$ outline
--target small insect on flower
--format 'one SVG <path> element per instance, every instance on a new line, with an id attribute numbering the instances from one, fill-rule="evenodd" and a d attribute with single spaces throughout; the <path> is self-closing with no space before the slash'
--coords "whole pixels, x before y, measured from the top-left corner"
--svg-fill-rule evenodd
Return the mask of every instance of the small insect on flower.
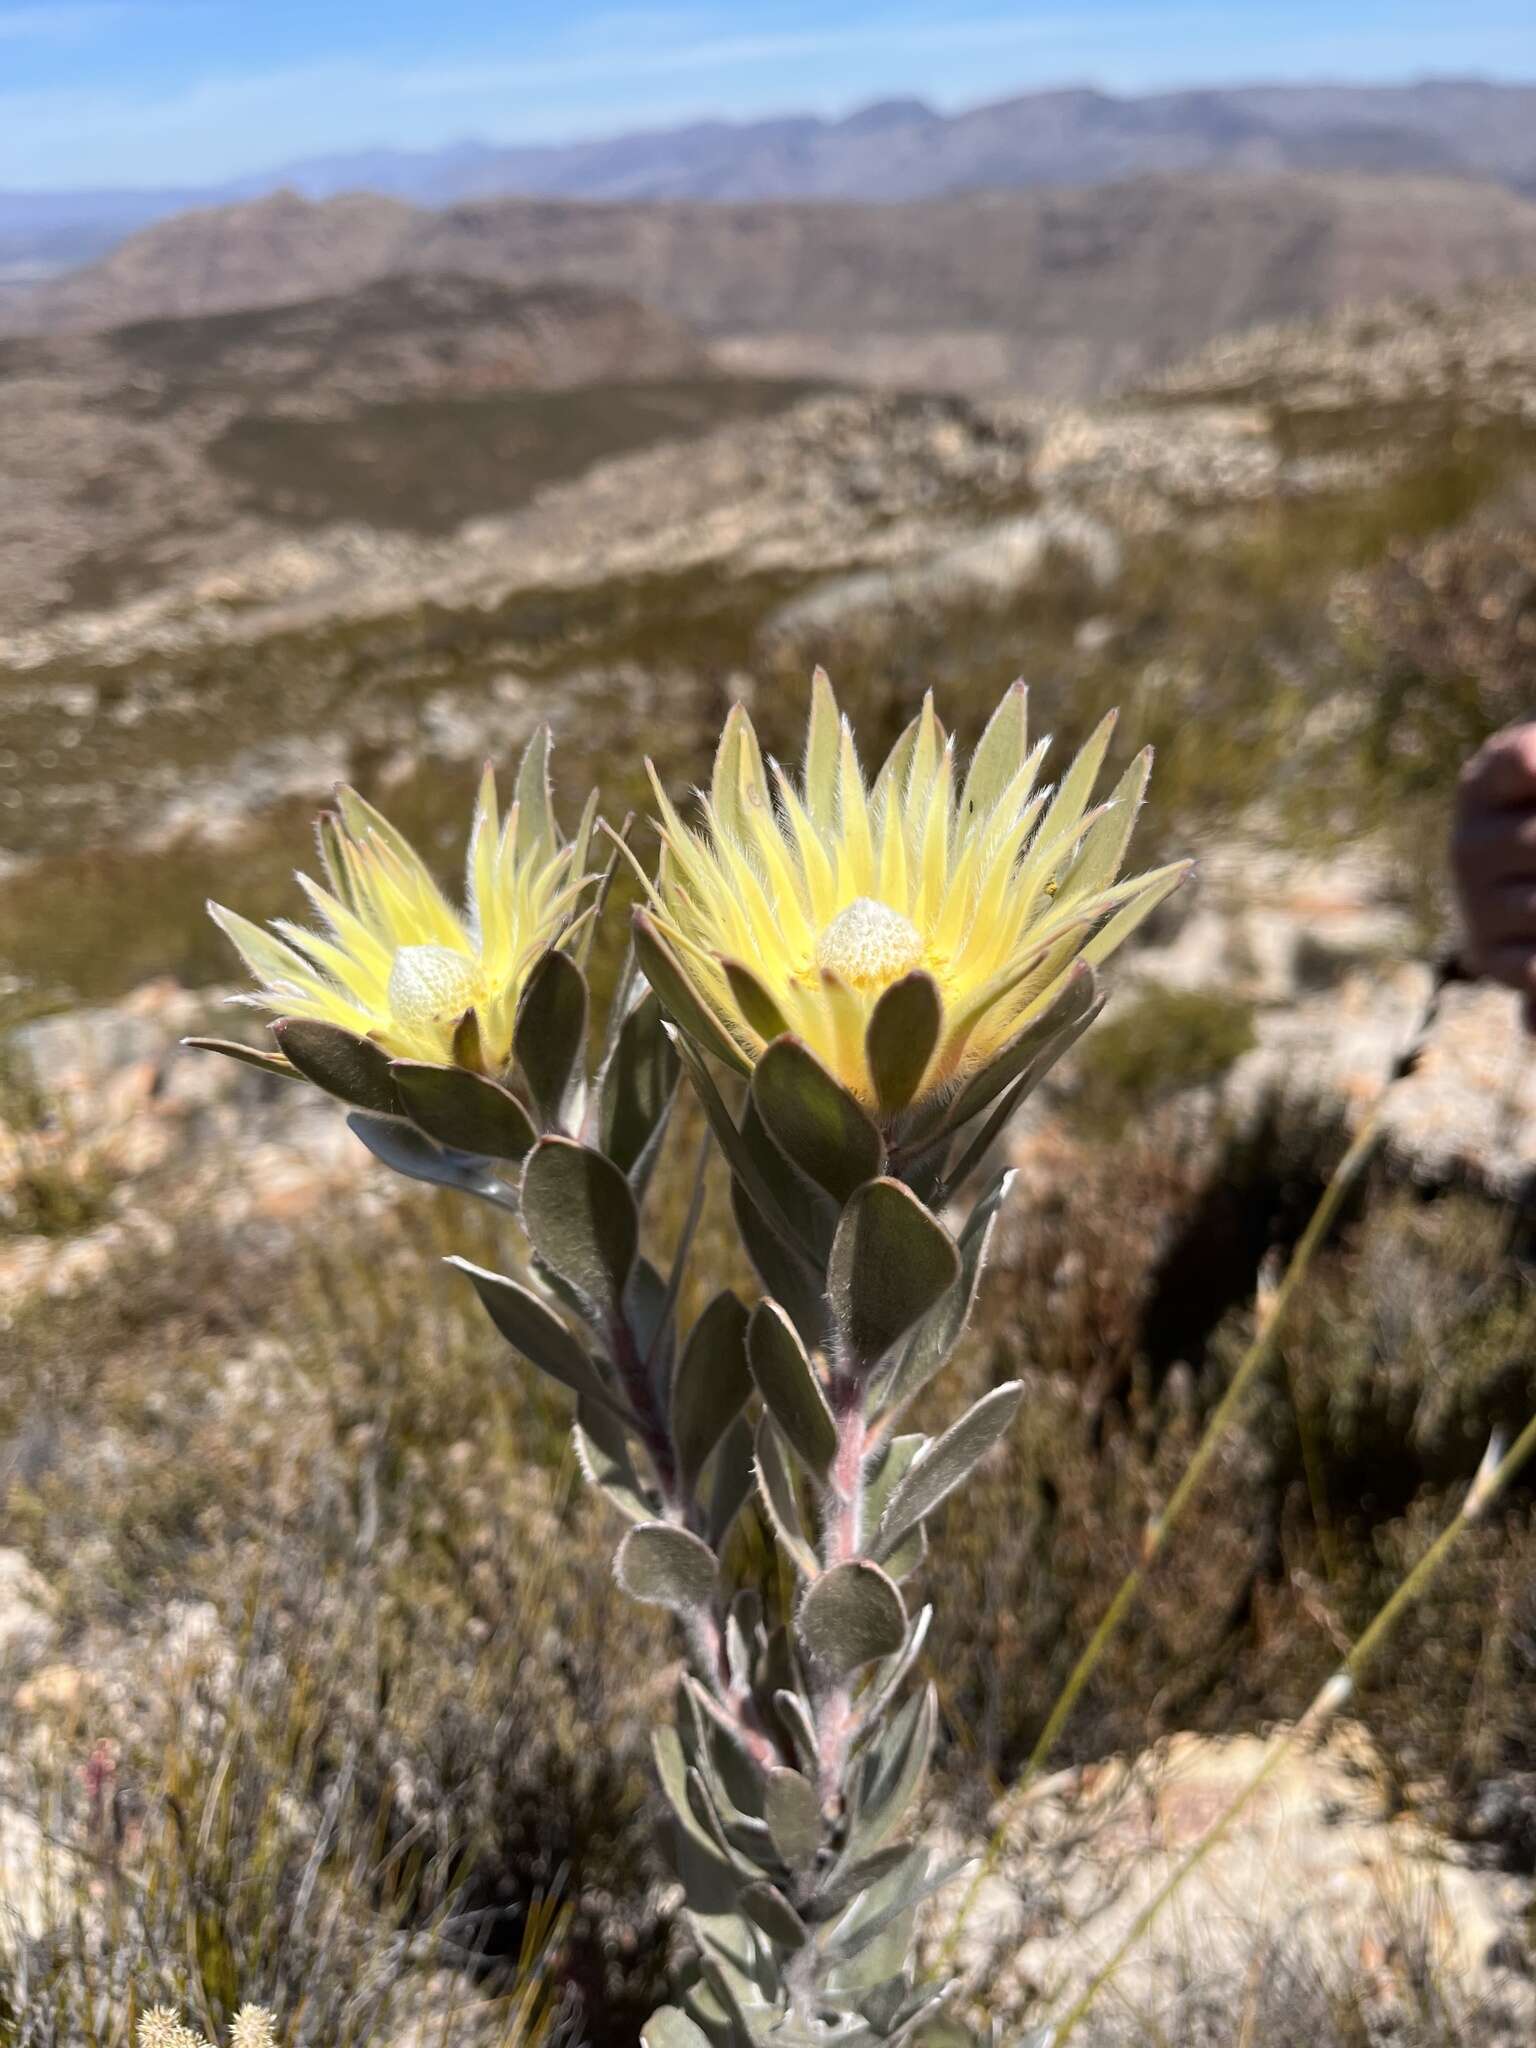
<path id="1" fill-rule="evenodd" d="M 208 909 L 262 986 L 243 999 L 285 1017 L 317 1020 L 369 1040 L 391 1057 L 448 1065 L 460 1061 L 496 1075 L 510 1062 L 518 1003 L 533 964 L 550 948 L 568 941 L 578 921 L 596 798 L 588 806 L 574 841 L 563 842 L 556 823 L 548 780 L 549 734 L 541 729 L 522 756 L 512 808 L 501 822 L 493 772 L 485 769 L 470 833 L 464 910 L 454 908 L 403 835 L 353 790 L 340 788 L 335 811 L 320 818 L 318 837 L 325 886 L 300 873 L 298 880 L 324 927 L 320 930 L 278 919 L 270 931 L 213 902 Z"/>
<path id="2" fill-rule="evenodd" d="M 1187 874 L 1188 862 L 1117 882 L 1150 769 L 1150 749 L 1130 766 L 1107 804 L 1090 806 L 1115 723 L 1107 717 L 1052 792 L 1038 781 L 1048 740 L 1029 748 L 1024 684 L 1014 685 L 990 721 L 963 776 L 929 698 L 869 785 L 825 674 L 817 671 L 800 782 L 763 757 L 751 721 L 738 706 L 727 719 L 698 831 L 686 824 L 652 772 L 664 851 L 638 930 L 642 960 L 673 1020 L 717 1056 L 749 1071 L 775 1037 L 792 1033 L 861 1104 L 890 1118 L 953 1091 L 999 1056 L 1056 997 L 1075 962 L 1100 963 Z"/>

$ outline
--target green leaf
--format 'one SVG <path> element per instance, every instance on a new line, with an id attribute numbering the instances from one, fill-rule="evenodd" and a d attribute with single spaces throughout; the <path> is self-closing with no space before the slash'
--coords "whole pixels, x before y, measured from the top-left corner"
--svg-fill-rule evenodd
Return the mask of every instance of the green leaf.
<path id="1" fill-rule="evenodd" d="M 886 1557 L 958 1487 L 1013 1423 L 1023 1396 L 1023 1383 L 1009 1382 L 991 1391 L 926 1449 L 896 1486 L 877 1528 L 872 1549 L 876 1557 Z"/>
<path id="2" fill-rule="evenodd" d="M 455 1151 L 498 1160 L 523 1160 L 538 1138 L 526 1110 L 510 1092 L 495 1083 L 465 1069 L 397 1059 L 390 1070 L 407 1114 L 429 1137 Z"/>
<path id="3" fill-rule="evenodd" d="M 725 1434 L 714 1455 L 709 1487 L 709 1540 L 717 1551 L 721 1550 L 728 1532 L 748 1500 L 753 1497 L 755 1481 L 755 1446 L 753 1430 L 744 1415 L 739 1415 Z"/>
<path id="4" fill-rule="evenodd" d="M 1016 1176 L 1012 1170 L 1004 1173 L 974 1209 L 959 1240 L 961 1271 L 953 1284 L 892 1355 L 890 1366 L 873 1393 L 876 1406 L 898 1409 L 915 1397 L 949 1361 L 964 1334 L 976 1299 L 998 1216 Z"/>
<path id="5" fill-rule="evenodd" d="M 655 1519 L 655 1503 L 647 1500 L 632 1461 L 622 1428 L 610 1410 L 584 1400 L 578 1402 L 577 1419 L 572 1431 L 572 1444 L 578 1466 L 586 1482 L 601 1492 L 631 1523 L 646 1523 Z"/>
<path id="6" fill-rule="evenodd" d="M 698 1100 L 735 1181 L 743 1186 L 767 1226 L 791 1248 L 796 1247 L 796 1234 L 760 1164 L 731 1115 L 702 1057 L 681 1033 L 674 1041 Z"/>
<path id="7" fill-rule="evenodd" d="M 375 1159 L 404 1177 L 491 1199 L 505 1207 L 512 1207 L 510 1191 L 503 1197 L 494 1167 L 488 1162 L 447 1154 L 413 1125 L 397 1117 L 376 1117 L 353 1111 L 346 1119 L 349 1128 Z"/>
<path id="8" fill-rule="evenodd" d="M 824 1348 L 830 1337 L 829 1309 L 819 1276 L 805 1256 L 789 1246 L 781 1234 L 766 1221 L 740 1180 L 733 1177 L 731 1185 L 731 1206 L 739 1237 L 766 1292 L 786 1309 L 807 1348 Z"/>
<path id="9" fill-rule="evenodd" d="M 785 1864 L 795 1871 L 813 1866 L 822 1842 L 824 1827 L 819 1796 L 810 1779 L 789 1768 L 771 1768 L 767 1771 L 764 1798 L 764 1815 L 774 1845 Z"/>
<path id="10" fill-rule="evenodd" d="M 935 1691 L 930 1685 L 903 1705 L 881 1738 L 860 1763 L 854 1789 L 853 1812 L 842 1852 L 832 1874 L 833 1881 L 884 1846 L 904 1821 L 924 1778 L 936 1731 L 937 1707 Z"/>
<path id="11" fill-rule="evenodd" d="M 714 1297 L 692 1327 L 678 1363 L 671 1399 L 671 1430 L 683 1486 L 691 1494 L 709 1456 L 750 1397 L 753 1384 L 747 1361 L 748 1311 L 734 1293 L 726 1289 Z"/>
<path id="12" fill-rule="evenodd" d="M 529 1156 L 523 1174 L 521 1204 L 524 1226 L 539 1257 L 603 1320 L 619 1317 L 638 1246 L 638 1212 L 628 1182 L 619 1168 L 599 1153 L 563 1138 L 544 1138 Z"/>
<path id="13" fill-rule="evenodd" d="M 610 1410 L 618 1419 L 632 1425 L 634 1420 L 606 1383 L 583 1345 L 535 1294 L 514 1280 L 453 1255 L 447 1262 L 469 1277 L 498 1331 L 523 1358 L 567 1389 Z"/>
<path id="14" fill-rule="evenodd" d="M 289 1078 L 300 1078 L 299 1070 L 282 1054 L 236 1042 L 210 1037 L 191 1036 L 182 1039 L 180 1043 L 184 1048 L 210 1051 L 251 1066 L 263 1072 Z"/>
<path id="15" fill-rule="evenodd" d="M 910 1843 L 899 1843 L 877 1850 L 869 1857 L 846 1868 L 838 1868 L 831 1871 L 814 1894 L 814 1916 L 819 1922 L 834 1919 L 860 1896 L 887 1876 L 908 1857 L 911 1847 Z"/>
<path id="16" fill-rule="evenodd" d="M 757 1065 L 752 1082 L 752 1098 L 764 1125 L 792 1163 L 841 1203 L 882 1170 L 885 1148 L 878 1128 L 852 1095 L 842 1087 L 798 1039 L 782 1036 L 767 1048 Z"/>
<path id="17" fill-rule="evenodd" d="M 1009 1088 L 1005 1090 L 944 1175 L 944 1186 L 949 1189 L 959 1188 L 985 1158 L 1019 1106 L 1075 1044 L 1102 1012 L 1104 998 L 1100 998 L 1084 1013 L 1054 1032 Z"/>
<path id="18" fill-rule="evenodd" d="M 681 1614 L 709 1610 L 719 1591 L 718 1560 L 702 1540 L 672 1523 L 648 1522 L 629 1529 L 615 1558 L 615 1573 L 621 1587 L 638 1601 L 663 1606 Z"/>
<path id="19" fill-rule="evenodd" d="M 636 909 L 633 919 L 634 943 L 639 964 L 666 1015 L 693 1043 L 742 1075 L 750 1073 L 749 1060 L 702 997 L 669 944 L 643 909 Z"/>
<path id="20" fill-rule="evenodd" d="M 803 1770 L 812 1772 L 816 1768 L 818 1748 L 815 1727 L 808 1707 L 799 1694 L 785 1687 L 774 1691 L 773 1703 L 786 1734 Z"/>
<path id="21" fill-rule="evenodd" d="M 744 1019 L 765 1042 L 775 1039 L 787 1031 L 788 1026 L 781 1010 L 772 995 L 750 968 L 737 960 L 726 958 L 721 961 L 722 970 Z"/>
<path id="22" fill-rule="evenodd" d="M 604 1068 L 600 1092 L 599 1129 L 601 1149 L 633 1182 L 644 1183 L 675 1092 L 680 1069 L 677 1053 L 664 1029 L 660 1007 L 653 993 L 647 992 L 626 1016 Z"/>
<path id="23" fill-rule="evenodd" d="M 818 1480 L 825 1481 L 837 1451 L 837 1426 L 811 1361 L 786 1313 L 775 1301 L 762 1300 L 752 1312 L 747 1333 L 747 1354 L 752 1378 L 785 1438 Z"/>
<path id="24" fill-rule="evenodd" d="M 803 1577 L 813 1580 L 820 1569 L 814 1552 L 807 1540 L 793 1479 L 778 1430 L 771 1416 L 765 1414 L 757 1425 L 755 1467 L 759 1498 L 770 1528 L 783 1550 Z"/>
<path id="25" fill-rule="evenodd" d="M 866 1059 L 882 1112 L 893 1117 L 906 1108 L 917 1094 L 938 1041 L 943 1017 L 942 999 L 936 981 L 919 969 L 890 984 L 876 1003 L 866 1033 Z"/>
<path id="26" fill-rule="evenodd" d="M 655 2011 L 641 2028 L 640 2039 L 643 2048 L 711 2048 L 709 2037 L 681 2010 L 672 2006 L 663 2006 Z"/>
<path id="27" fill-rule="evenodd" d="M 860 1188 L 847 1204 L 840 1219 L 828 1269 L 828 1291 L 843 1339 L 856 1364 L 873 1367 L 951 1287 L 960 1269 L 959 1253 L 947 1232 L 909 1191 L 892 1179 L 878 1179 Z"/>
<path id="28" fill-rule="evenodd" d="M 284 1016 L 273 1023 L 272 1030 L 284 1056 L 301 1075 L 327 1092 L 374 1116 L 401 1116 L 402 1107 L 391 1072 L 390 1058 L 375 1043 L 322 1020 Z"/>
<path id="29" fill-rule="evenodd" d="M 793 1952 L 803 1948 L 809 1939 L 809 1931 L 787 1898 L 773 1886 L 765 1882 L 746 1886 L 740 1895 L 744 1911 L 778 1948 Z"/>
<path id="30" fill-rule="evenodd" d="M 798 1611 L 797 1630 L 800 1642 L 815 1664 L 836 1681 L 846 1678 L 863 1665 L 899 1651 L 906 1638 L 907 1618 L 899 1591 L 889 1577 L 873 1563 L 860 1559 L 835 1566 L 821 1575 L 809 1588 Z"/>
<path id="31" fill-rule="evenodd" d="M 571 957 L 553 948 L 542 955 L 529 974 L 518 1008 L 514 1029 L 514 1052 L 546 1128 L 559 1128 L 586 1038 L 588 999 L 585 978 Z"/>

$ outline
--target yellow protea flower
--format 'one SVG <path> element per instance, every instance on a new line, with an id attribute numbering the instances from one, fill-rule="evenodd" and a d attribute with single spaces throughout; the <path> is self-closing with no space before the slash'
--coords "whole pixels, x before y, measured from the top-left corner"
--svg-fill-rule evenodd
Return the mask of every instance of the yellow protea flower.
<path id="1" fill-rule="evenodd" d="M 350 787 L 337 790 L 337 810 L 321 817 L 318 836 L 325 887 L 301 872 L 296 878 L 324 926 L 320 930 L 277 919 L 270 931 L 213 902 L 207 908 L 262 986 L 245 1000 L 288 1018 L 318 1019 L 370 1040 L 392 1057 L 449 1065 L 461 1054 L 488 1073 L 498 1074 L 510 1064 L 518 1003 L 532 965 L 549 949 L 570 936 L 583 890 L 595 795 L 573 842 L 561 842 L 547 782 L 548 734 L 541 731 L 522 758 L 513 805 L 500 821 L 493 770 L 486 766 L 468 841 L 465 909 L 455 909 L 404 836 Z"/>
<path id="2" fill-rule="evenodd" d="M 939 998 L 932 1043 L 909 1101 L 953 1090 L 989 1063 L 1052 998 L 1075 961 L 1101 962 L 1187 873 L 1188 862 L 1116 882 L 1150 771 L 1150 749 L 1131 766 L 1106 804 L 1089 808 L 1114 725 L 1105 719 L 1053 792 L 1038 781 L 1048 741 L 1029 747 L 1026 688 L 1016 683 L 994 713 L 963 776 L 929 698 L 869 785 L 825 674 L 817 671 L 800 784 L 763 758 L 750 718 L 736 706 L 721 738 L 699 831 L 686 825 L 652 770 L 663 850 L 648 913 L 641 913 L 642 947 L 678 1023 L 740 1069 L 749 1071 L 774 1037 L 790 1032 L 867 1108 L 884 1106 L 870 1062 L 870 1026 L 882 998 L 897 984 L 925 977 Z"/>

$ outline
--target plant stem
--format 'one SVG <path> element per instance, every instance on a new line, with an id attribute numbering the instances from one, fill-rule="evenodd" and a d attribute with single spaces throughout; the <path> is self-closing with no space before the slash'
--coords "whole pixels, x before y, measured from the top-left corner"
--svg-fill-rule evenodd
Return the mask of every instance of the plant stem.
<path id="1" fill-rule="evenodd" d="M 858 1557 L 862 1543 L 867 1432 L 864 1383 L 856 1372 L 845 1371 L 835 1374 L 829 1396 L 837 1426 L 837 1447 L 828 1481 L 828 1500 L 822 1541 L 824 1561 L 828 1569 Z M 829 1687 L 818 1703 L 817 1728 L 821 1797 L 825 1808 L 840 1800 L 848 1746 L 854 1727 L 851 1684 L 846 1680 Z"/>
<path id="2" fill-rule="evenodd" d="M 1101 1967 L 1066 2015 L 1049 2033 L 1049 2048 L 1063 2048 L 1096 1999 L 1181 1885 L 1223 1838 L 1278 1766 L 1301 1742 L 1318 1733 L 1352 1696 L 1365 1670 L 1405 1612 L 1432 1583 L 1461 1534 L 1490 1506 L 1536 1450 L 1536 1420 L 1533 1416 L 1509 1451 L 1496 1460 L 1491 1450 L 1460 1509 L 1387 1600 L 1301 1718 L 1272 1745 L 1262 1764 L 1141 1912 L 1110 1959 Z"/>

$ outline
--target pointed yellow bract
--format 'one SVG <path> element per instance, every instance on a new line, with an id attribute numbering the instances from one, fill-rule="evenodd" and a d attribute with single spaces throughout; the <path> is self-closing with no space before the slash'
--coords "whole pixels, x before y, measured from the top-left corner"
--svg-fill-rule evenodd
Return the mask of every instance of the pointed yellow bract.
<path id="1" fill-rule="evenodd" d="M 823 672 L 817 671 L 800 782 L 764 760 L 751 721 L 738 705 L 727 719 L 698 831 L 686 824 L 652 772 L 663 851 L 651 898 L 650 931 L 666 945 L 696 1004 L 749 1066 L 780 1029 L 794 1033 L 866 1107 L 879 1099 L 865 1048 L 869 1022 L 884 991 L 915 971 L 931 976 L 941 1000 L 941 1026 L 918 1091 L 919 1099 L 953 1087 L 987 1064 L 1056 993 L 1075 961 L 1102 961 L 1187 873 L 1187 863 L 1117 882 L 1150 767 L 1150 749 L 1130 766 L 1106 804 L 1090 807 L 1114 726 L 1105 719 L 1053 792 L 1038 785 L 1047 742 L 1029 748 L 1025 686 L 1016 683 L 992 717 L 963 775 L 929 698 L 869 785 L 860 768 L 854 737 Z"/>
<path id="2" fill-rule="evenodd" d="M 370 1039 L 395 1057 L 451 1064 L 459 1027 L 470 1012 L 478 1029 L 460 1038 L 492 1074 L 509 1065 L 518 1002 L 533 963 L 569 935 L 580 908 L 595 802 L 591 799 L 574 842 L 561 841 L 548 785 L 549 734 L 541 730 L 522 757 L 514 803 L 500 821 L 494 774 L 486 767 L 469 836 L 465 907 L 461 913 L 442 894 L 423 861 L 396 828 L 351 789 L 338 790 L 336 811 L 321 817 L 318 836 L 325 886 L 300 873 L 298 879 L 323 928 L 312 929 L 279 919 L 269 931 L 212 902 L 208 908 L 262 987 L 246 1000 L 286 1017 L 318 1018 Z"/>

